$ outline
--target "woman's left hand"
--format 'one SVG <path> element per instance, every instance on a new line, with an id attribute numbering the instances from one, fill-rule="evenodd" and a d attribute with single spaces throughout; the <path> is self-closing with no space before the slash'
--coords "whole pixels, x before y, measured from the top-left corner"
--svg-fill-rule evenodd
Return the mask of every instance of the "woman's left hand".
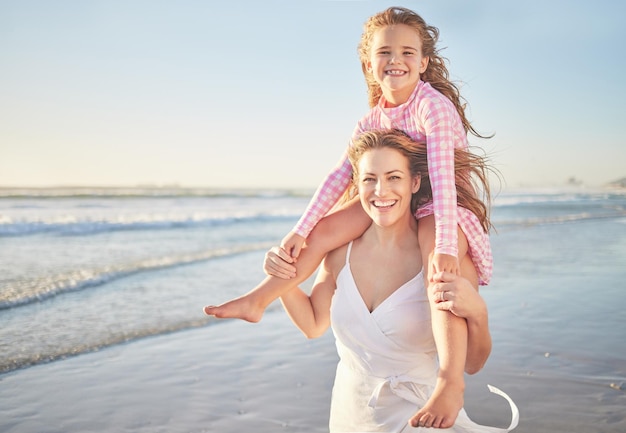
<path id="1" fill-rule="evenodd" d="M 434 281 L 430 284 L 429 289 L 438 309 L 449 311 L 459 317 L 470 319 L 478 315 L 483 315 L 486 311 L 486 304 L 476 288 L 466 279 L 460 276 L 446 272 L 440 272 L 433 276 Z"/>

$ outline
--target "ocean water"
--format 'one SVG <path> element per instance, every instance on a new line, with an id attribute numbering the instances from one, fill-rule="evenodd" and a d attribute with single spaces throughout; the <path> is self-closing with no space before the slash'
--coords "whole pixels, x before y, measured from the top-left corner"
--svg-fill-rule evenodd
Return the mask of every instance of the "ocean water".
<path id="1" fill-rule="evenodd" d="M 221 302 L 249 291 L 262 277 L 263 253 L 291 228 L 307 204 L 311 192 L 259 191 L 237 191 L 166 188 L 106 189 L 8 189 L 0 190 L 0 374 L 113 346 L 193 327 L 219 326 L 219 321 L 203 316 L 203 305 Z M 607 190 L 543 190 L 500 193 L 493 202 L 492 217 L 497 231 L 491 236 L 496 269 L 490 285 L 480 289 L 488 304 L 496 357 L 502 365 L 526 371 L 544 371 L 570 378 L 600 380 L 626 390 L 626 346 L 624 338 L 626 314 L 626 193 Z M 281 309 L 277 302 L 268 314 Z"/>
<path id="2" fill-rule="evenodd" d="M 211 321 L 201 310 L 205 304 L 228 299 L 251 289 L 262 276 L 263 252 L 288 232 L 308 202 L 308 196 L 274 191 L 227 191 L 164 189 L 64 189 L 58 190 L 5 190 L 0 193 L 0 372 L 51 361 L 121 343 L 179 330 L 206 325 Z"/>

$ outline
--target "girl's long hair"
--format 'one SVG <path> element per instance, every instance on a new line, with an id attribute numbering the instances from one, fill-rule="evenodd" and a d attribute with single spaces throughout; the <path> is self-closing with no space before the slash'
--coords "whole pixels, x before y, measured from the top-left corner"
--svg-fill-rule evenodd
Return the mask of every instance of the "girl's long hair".
<path id="1" fill-rule="evenodd" d="M 421 176 L 421 182 L 420 189 L 412 196 L 411 209 L 413 213 L 421 206 L 432 200 L 432 191 L 428 172 L 426 143 L 417 143 L 402 131 L 393 129 L 363 132 L 355 141 L 348 151 L 348 156 L 353 168 L 352 186 L 346 193 L 344 200 L 352 198 L 357 195 L 358 164 L 361 158 L 365 153 L 374 149 L 389 148 L 399 151 L 408 159 L 411 176 Z M 489 213 L 490 205 L 490 189 L 488 181 L 488 172 L 492 170 L 487 164 L 485 157 L 474 154 L 466 150 L 455 149 L 455 179 L 458 205 L 467 209 L 474 213 L 478 218 L 484 231 L 488 233 L 492 226 Z"/>
<path id="2" fill-rule="evenodd" d="M 439 30 L 435 27 L 428 25 L 421 16 L 409 9 L 398 7 L 391 7 L 372 16 L 366 21 L 359 45 L 358 50 L 363 72 L 368 89 L 368 96 L 370 108 L 376 106 L 382 95 L 382 91 L 379 84 L 375 81 L 373 73 L 368 71 L 367 67 L 370 57 L 372 40 L 375 32 L 382 28 L 393 25 L 404 24 L 414 29 L 419 35 L 422 45 L 422 56 L 430 58 L 426 71 L 421 74 L 421 79 L 428 83 L 451 101 L 459 114 L 466 131 L 478 137 L 485 138 L 474 129 L 465 114 L 466 101 L 460 94 L 459 88 L 450 81 L 445 58 L 439 55 L 436 45 L 439 35 Z"/>

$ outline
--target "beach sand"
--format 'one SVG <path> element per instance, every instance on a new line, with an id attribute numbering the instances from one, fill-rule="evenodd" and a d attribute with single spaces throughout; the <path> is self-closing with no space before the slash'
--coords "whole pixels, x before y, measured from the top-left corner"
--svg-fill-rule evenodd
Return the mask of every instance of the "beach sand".
<path id="1" fill-rule="evenodd" d="M 204 327 L 146 339 L 59 361 L 11 372 L 0 377 L 0 431 L 7 433 L 78 432 L 290 432 L 327 432 L 329 404 L 337 357 L 331 331 L 317 340 L 307 340 L 291 323 L 282 311 L 268 312 L 258 325 L 237 321 L 225 321 Z M 483 372 L 467 379 L 466 408 L 471 418 L 480 423 L 507 427 L 511 416 L 506 401 L 486 391 L 486 384 L 491 383 L 509 394 L 519 407 L 521 415 L 520 425 L 514 432 L 626 432 L 624 391 L 592 383 L 572 383 L 519 370 L 496 360 L 490 360 Z"/>
<path id="2" fill-rule="evenodd" d="M 5 433 L 80 432 L 272 432 L 322 432 L 327 430 L 328 410 L 336 360 L 334 343 L 330 332 L 320 339 L 308 341 L 291 323 L 283 312 L 267 313 L 261 323 L 254 324 L 238 321 L 226 321 L 209 326 L 146 339 L 51 363 L 16 371 L 0 376 L 0 431 Z"/>

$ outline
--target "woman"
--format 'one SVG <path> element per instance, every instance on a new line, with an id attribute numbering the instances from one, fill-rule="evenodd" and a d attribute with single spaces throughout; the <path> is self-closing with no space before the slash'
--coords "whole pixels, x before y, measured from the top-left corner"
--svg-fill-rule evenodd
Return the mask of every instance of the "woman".
<path id="1" fill-rule="evenodd" d="M 283 295 L 281 301 L 292 321 L 309 338 L 319 337 L 332 325 L 340 360 L 333 389 L 330 417 L 330 432 L 408 431 L 412 427 L 440 427 L 442 420 L 415 416 L 434 390 L 438 367 L 431 323 L 431 313 L 422 264 L 414 258 L 421 256 L 421 242 L 430 242 L 434 228 L 428 220 L 415 220 L 413 213 L 420 200 L 428 199 L 428 187 L 425 148 L 413 142 L 401 131 L 379 131 L 362 134 L 349 152 L 354 174 L 353 181 L 363 207 L 372 220 L 372 224 L 359 238 L 329 253 L 323 262 L 310 295 L 297 288 Z M 491 349 L 486 307 L 468 280 L 453 274 L 436 275 L 437 283 L 430 286 L 440 300 L 439 307 L 465 315 L 468 323 L 468 346 L 466 370 L 476 371 L 482 367 Z M 507 432 L 517 425 L 516 406 L 509 400 L 514 416 L 509 429 L 480 426 L 472 422 L 462 409 L 449 432 Z M 467 264 L 460 263 L 462 271 L 471 273 L 474 268 L 470 258 L 466 255 Z"/>

